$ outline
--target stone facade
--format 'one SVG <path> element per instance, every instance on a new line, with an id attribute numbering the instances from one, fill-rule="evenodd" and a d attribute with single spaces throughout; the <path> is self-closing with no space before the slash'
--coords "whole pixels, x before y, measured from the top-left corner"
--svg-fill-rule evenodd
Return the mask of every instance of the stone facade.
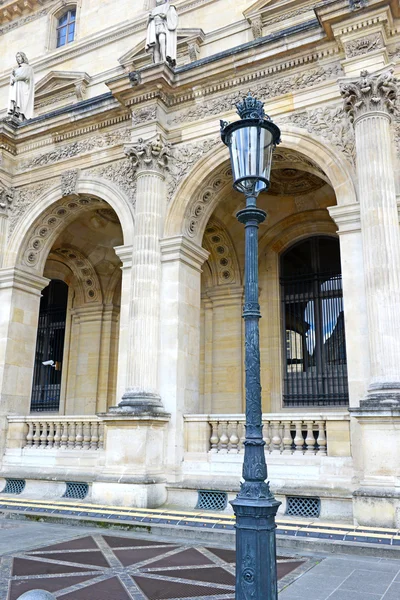
<path id="1" fill-rule="evenodd" d="M 283 505 L 287 496 L 314 496 L 321 499 L 321 516 L 350 518 L 362 524 L 400 526 L 398 422 L 400 418 L 400 303 L 399 153 L 398 79 L 400 72 L 400 13 L 397 1 L 354 2 L 301 0 L 295 3 L 260 0 L 175 0 L 179 18 L 176 66 L 153 62 L 144 47 L 150 2 L 119 0 L 77 0 L 73 2 L 4 0 L 0 14 L 0 478 L 27 478 L 29 494 L 59 497 L 64 481 L 88 481 L 92 501 L 145 506 L 172 504 L 194 508 L 198 489 L 225 491 L 232 496 L 238 488 L 242 459 L 244 398 L 243 325 L 244 230 L 235 217 L 245 199 L 233 189 L 228 153 L 219 136 L 219 120 L 235 120 L 235 103 L 250 91 L 265 103 L 265 109 L 282 130 L 282 144 L 275 150 L 270 191 L 257 200 L 269 216 L 260 227 L 259 277 L 261 366 L 265 439 L 271 486 Z M 340 259 L 334 279 L 326 276 L 317 291 L 304 283 L 292 293 L 283 263 L 297 243 L 320 239 L 319 262 L 334 260 L 324 254 L 324 240 L 340 245 Z M 6 116 L 10 73 L 17 51 L 27 51 L 35 74 L 35 114 L 31 120 L 18 122 Z M 54 280 L 69 286 L 61 340 L 40 296 L 51 298 Z M 57 48 L 57 23 L 67 10 L 75 10 L 76 25 L 73 41 Z M 56 393 L 58 409 L 46 410 L 46 404 Z M 332 391 L 340 378 L 341 394 Z"/>

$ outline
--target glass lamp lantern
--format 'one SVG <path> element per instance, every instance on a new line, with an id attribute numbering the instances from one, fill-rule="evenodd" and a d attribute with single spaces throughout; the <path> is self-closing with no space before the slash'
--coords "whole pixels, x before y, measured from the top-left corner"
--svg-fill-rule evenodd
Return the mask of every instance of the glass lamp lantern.
<path id="1" fill-rule="evenodd" d="M 272 161 L 272 154 L 275 147 L 280 141 L 280 130 L 265 113 L 263 104 L 249 93 L 247 97 L 236 105 L 241 120 L 230 124 L 221 120 L 221 137 L 223 142 L 229 149 L 234 182 L 233 187 L 238 191 L 250 197 L 257 197 L 260 192 L 268 190 L 270 182 L 270 176 Z"/>

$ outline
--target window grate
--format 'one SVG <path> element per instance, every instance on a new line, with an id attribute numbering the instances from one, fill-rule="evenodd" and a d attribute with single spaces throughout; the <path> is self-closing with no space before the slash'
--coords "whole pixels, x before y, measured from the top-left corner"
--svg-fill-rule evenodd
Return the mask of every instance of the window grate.
<path id="1" fill-rule="evenodd" d="M 89 485 L 86 483 L 66 482 L 66 490 L 63 496 L 64 498 L 79 499 L 83 499 L 87 497 L 89 490 Z"/>
<path id="2" fill-rule="evenodd" d="M 6 484 L 2 492 L 0 493 L 7 494 L 14 494 L 18 495 L 22 493 L 23 492 L 25 488 L 26 482 L 24 479 L 10 479 L 6 478 Z"/>
<path id="3" fill-rule="evenodd" d="M 223 511 L 227 506 L 227 493 L 218 491 L 198 491 L 198 501 L 196 507 L 197 509 L 208 510 Z"/>
<path id="4" fill-rule="evenodd" d="M 287 504 L 286 513 L 287 515 L 305 517 L 311 517 L 318 518 L 320 515 L 321 502 L 319 498 L 305 497 L 287 497 Z"/>

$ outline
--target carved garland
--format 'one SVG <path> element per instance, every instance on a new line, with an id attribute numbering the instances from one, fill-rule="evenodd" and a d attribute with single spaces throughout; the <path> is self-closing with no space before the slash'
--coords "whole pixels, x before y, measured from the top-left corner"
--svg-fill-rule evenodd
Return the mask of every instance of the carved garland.
<path id="1" fill-rule="evenodd" d="M 66 264 L 69 265 L 79 283 L 82 291 L 85 304 L 93 303 L 102 301 L 102 296 L 100 284 L 96 271 L 89 260 L 78 250 L 71 246 L 65 246 L 52 251 L 52 254 L 61 257 Z"/>
<path id="2" fill-rule="evenodd" d="M 47 245 L 48 239 L 58 231 L 64 228 L 66 224 L 78 214 L 86 211 L 104 207 L 108 207 L 108 204 L 102 200 L 95 198 L 81 197 L 75 200 L 67 200 L 59 202 L 51 206 L 38 220 L 33 232 L 30 237 L 26 245 L 26 248 L 23 254 L 23 263 L 30 267 L 34 267 L 38 264 L 41 254 L 45 249 Z"/>
<path id="3" fill-rule="evenodd" d="M 215 277 L 217 285 L 236 284 L 240 284 L 240 272 L 238 262 L 233 244 L 227 232 L 217 219 L 211 218 L 205 231 L 203 241 L 203 245 L 210 253 L 210 257 L 208 260 L 211 272 Z"/>

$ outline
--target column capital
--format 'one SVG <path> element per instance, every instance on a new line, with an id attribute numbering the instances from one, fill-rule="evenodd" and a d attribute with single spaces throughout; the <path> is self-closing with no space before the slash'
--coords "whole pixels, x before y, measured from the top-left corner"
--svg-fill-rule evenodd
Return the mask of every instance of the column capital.
<path id="1" fill-rule="evenodd" d="M 162 254 L 161 261 L 164 262 L 168 262 L 180 260 L 200 272 L 202 266 L 209 256 L 209 252 L 188 238 L 182 235 L 163 239 L 160 243 L 161 253 Z"/>
<path id="2" fill-rule="evenodd" d="M 114 250 L 117 255 L 120 259 L 123 265 L 122 268 L 123 269 L 131 268 L 132 264 L 133 246 L 131 245 L 123 245 L 125 246 L 120 246 L 114 247 Z"/>
<path id="3" fill-rule="evenodd" d="M 331 217 L 339 228 L 338 233 L 340 235 L 362 231 L 361 229 L 360 204 L 355 204 L 340 206 L 334 206 L 328 207 L 328 211 Z"/>
<path id="4" fill-rule="evenodd" d="M 171 145 L 164 140 L 160 134 L 148 140 L 140 138 L 136 142 L 130 143 L 125 145 L 124 150 L 126 155 L 131 158 L 132 167 L 136 174 L 148 172 L 154 172 L 164 177 L 169 169 L 169 163 L 171 159 Z"/>
<path id="5" fill-rule="evenodd" d="M 365 70 L 361 71 L 359 78 L 353 79 L 342 79 L 340 82 L 340 90 L 341 94 L 344 99 L 344 109 L 349 116 L 352 123 L 354 123 L 361 118 L 372 113 L 380 113 L 385 114 L 390 118 L 395 110 L 395 103 L 398 96 L 398 80 L 393 73 L 393 69 L 386 69 L 379 72 L 371 74 Z"/>

